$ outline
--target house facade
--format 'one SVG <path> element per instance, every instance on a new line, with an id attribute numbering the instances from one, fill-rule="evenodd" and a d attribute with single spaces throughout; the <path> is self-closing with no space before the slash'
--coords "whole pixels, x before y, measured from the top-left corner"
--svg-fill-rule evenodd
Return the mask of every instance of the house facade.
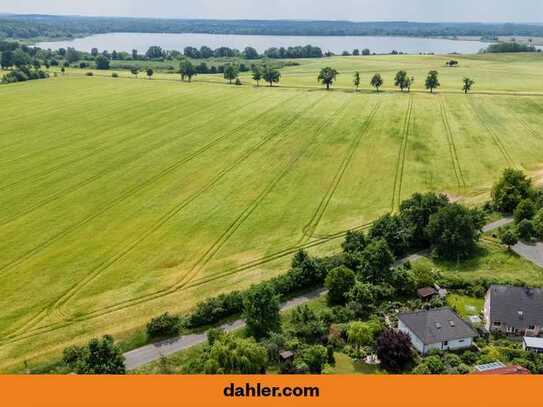
<path id="1" fill-rule="evenodd" d="M 484 316 L 485 328 L 490 332 L 497 332 L 509 335 L 535 337 L 543 334 L 543 290 L 534 288 L 492 285 L 485 295 Z"/>
<path id="2" fill-rule="evenodd" d="M 473 328 L 448 307 L 425 311 L 420 311 L 400 314 L 398 318 L 398 329 L 408 335 L 414 348 L 420 353 L 424 355 L 433 350 L 456 350 L 469 348 L 473 345 L 473 341 L 477 334 Z"/>

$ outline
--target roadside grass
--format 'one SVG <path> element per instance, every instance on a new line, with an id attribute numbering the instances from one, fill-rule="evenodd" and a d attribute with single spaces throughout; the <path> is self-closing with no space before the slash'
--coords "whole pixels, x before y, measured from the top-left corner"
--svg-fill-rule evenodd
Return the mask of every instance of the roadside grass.
<path id="1" fill-rule="evenodd" d="M 482 241 L 479 245 L 478 253 L 472 258 L 461 262 L 439 261 L 428 258 L 421 259 L 413 263 L 413 267 L 421 267 L 432 268 L 439 271 L 446 277 L 460 277 L 466 280 L 475 280 L 483 278 L 490 279 L 499 279 L 512 281 L 516 281 L 530 285 L 541 286 L 543 279 L 543 269 L 538 267 L 514 253 L 496 244 L 486 241 Z"/>
<path id="2" fill-rule="evenodd" d="M 284 68 L 281 87 L 224 86 L 221 76 L 195 78 L 193 84 L 179 82 L 178 75 L 157 74 L 157 80 L 112 79 L 110 71 L 85 78 L 83 70 L 71 70 L 57 78 L 0 86 L 4 120 L 0 129 L 0 232 L 7 237 L 0 242 L 0 371 L 22 370 L 25 362 L 40 363 L 59 356 L 65 346 L 82 343 L 95 336 L 110 334 L 130 345 L 142 344 L 141 330 L 148 320 L 164 312 L 184 313 L 204 298 L 245 287 L 285 272 L 296 249 L 305 248 L 318 255 L 337 251 L 344 230 L 363 227 L 415 192 L 445 192 L 459 199 L 486 196 L 497 176 L 511 162 L 528 170 L 540 169 L 541 112 L 543 97 L 498 93 L 517 88 L 517 78 L 524 77 L 520 90 L 543 91 L 541 56 L 521 56 L 461 57 L 461 68 L 444 68 L 445 57 L 406 57 L 336 58 L 300 61 L 301 66 Z M 487 246 L 488 253 L 463 265 L 439 264 L 445 271 L 470 277 L 500 275 L 541 282 L 541 273 L 515 256 Z M 412 95 L 396 92 L 351 92 L 350 71 L 382 71 L 388 82 L 397 69 L 410 68 L 420 78 Z M 321 66 L 338 64 L 340 92 L 321 90 L 315 80 Z M 422 92 L 422 75 L 432 67 L 441 70 L 443 90 L 435 96 Z M 482 78 L 476 90 L 488 90 L 496 94 L 460 95 L 456 82 L 464 72 Z"/>

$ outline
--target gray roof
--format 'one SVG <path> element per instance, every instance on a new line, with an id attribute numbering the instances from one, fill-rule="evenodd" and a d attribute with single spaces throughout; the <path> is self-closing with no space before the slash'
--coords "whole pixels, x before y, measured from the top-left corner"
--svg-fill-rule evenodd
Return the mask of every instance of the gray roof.
<path id="1" fill-rule="evenodd" d="M 447 307 L 425 311 L 420 311 L 400 314 L 399 318 L 423 343 L 427 345 L 445 341 L 449 341 L 457 339 L 470 338 L 476 337 L 477 334 L 471 326 L 460 318 L 457 314 Z"/>
<path id="2" fill-rule="evenodd" d="M 490 300 L 490 318 L 492 322 L 498 321 L 509 326 L 521 329 L 527 329 L 530 325 L 543 326 L 543 289 L 493 285 L 489 288 Z"/>

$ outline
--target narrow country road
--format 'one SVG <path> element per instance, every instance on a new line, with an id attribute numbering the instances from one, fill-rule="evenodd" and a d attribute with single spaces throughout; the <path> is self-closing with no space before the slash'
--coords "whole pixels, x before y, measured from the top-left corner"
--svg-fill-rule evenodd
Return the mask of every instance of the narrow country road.
<path id="1" fill-rule="evenodd" d="M 207 332 L 197 334 L 191 334 L 178 337 L 151 344 L 135 349 L 124 354 L 125 360 L 125 365 L 127 370 L 133 370 L 146 364 L 158 360 L 163 356 L 167 356 L 207 341 Z M 284 303 L 281 307 L 281 311 L 286 311 L 311 300 L 317 298 L 326 293 L 326 290 L 321 288 L 295 298 Z M 219 327 L 226 332 L 232 332 L 245 326 L 245 322 L 240 319 L 232 322 L 224 324 Z"/>
<path id="2" fill-rule="evenodd" d="M 148 363 L 158 360 L 162 357 L 185 350 L 193 346 L 203 343 L 207 341 L 207 332 L 185 335 L 178 337 L 151 344 L 135 349 L 124 354 L 125 360 L 125 365 L 128 370 L 134 370 Z M 533 250 L 531 246 L 520 243 L 513 248 L 518 254 L 543 267 L 543 244 L 536 245 Z M 326 293 L 325 289 L 321 288 L 288 301 L 281 306 L 281 311 L 286 311 L 311 300 L 317 298 Z M 504 218 L 491 223 L 482 228 L 485 233 L 499 228 L 512 222 L 513 218 Z M 245 322 L 241 318 L 230 323 L 223 324 L 219 327 L 226 332 L 232 332 L 245 326 Z M 395 265 L 396 267 L 409 261 L 415 261 L 423 257 L 429 253 L 421 252 L 398 260 Z M 539 248 L 538 251 L 534 249 Z"/>

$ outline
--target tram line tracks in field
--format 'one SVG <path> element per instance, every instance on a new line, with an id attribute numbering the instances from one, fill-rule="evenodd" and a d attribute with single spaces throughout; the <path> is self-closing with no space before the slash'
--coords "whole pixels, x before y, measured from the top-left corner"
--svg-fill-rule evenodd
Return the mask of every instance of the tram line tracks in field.
<path id="1" fill-rule="evenodd" d="M 371 110 L 350 145 L 348 151 L 329 186 L 327 191 L 313 215 L 309 221 L 304 227 L 302 236 L 299 243 L 301 243 L 306 239 L 312 238 L 340 184 L 347 169 L 352 161 L 354 155 L 357 150 L 364 135 L 366 135 L 380 107 L 381 103 L 379 101 Z"/>
<path id="2" fill-rule="evenodd" d="M 45 316 L 49 315 L 49 311 L 61 307 L 68 301 L 81 289 L 97 277 L 104 271 L 129 253 L 146 238 L 156 231 L 170 219 L 177 214 L 189 204 L 195 200 L 214 186 L 226 175 L 273 138 L 281 133 L 298 119 L 301 114 L 315 106 L 322 98 L 316 101 L 303 111 L 292 118 L 286 123 L 282 123 L 270 131 L 271 134 L 243 155 L 231 165 L 217 174 L 213 180 L 194 194 L 172 209 L 157 222 L 150 230 L 112 259 L 100 265 L 83 280 L 78 283 L 51 304 L 42 309 L 37 315 L 16 330 L 7 335 L 7 338 L 13 338 L 18 336 L 19 332 L 28 330 L 30 326 L 34 326 L 42 320 Z M 250 121 L 257 121 L 271 110 L 277 106 L 274 106 Z M 246 122 L 236 130 L 241 131 L 246 127 Z M 289 101 L 300 95 L 296 95 L 286 100 Z M 42 329 L 45 327 L 41 327 L 37 329 Z"/>
<path id="3" fill-rule="evenodd" d="M 231 132 L 225 133 L 211 141 L 199 149 L 185 157 L 176 161 L 158 173 L 144 181 L 126 190 L 120 195 L 105 204 L 102 208 L 73 224 L 32 248 L 17 258 L 0 266 L 0 275 L 6 273 L 8 269 L 14 267 L 35 255 L 39 252 L 70 233 L 87 224 L 113 207 L 136 194 L 145 188 L 153 184 L 195 158 L 204 153 L 224 139 L 228 137 L 243 131 L 248 122 L 257 122 L 259 118 L 277 107 L 282 102 L 279 102 L 261 114 L 254 118 L 248 120 Z"/>
<path id="4" fill-rule="evenodd" d="M 67 142 L 65 143 L 48 147 L 38 151 L 33 151 L 4 162 L 4 164 L 9 165 L 19 161 L 26 160 L 30 157 L 34 156 L 38 156 L 44 153 L 72 146 L 82 141 L 89 140 L 88 132 L 84 132 L 81 136 L 74 138 L 70 135 L 63 137 L 62 140 Z M 130 113 L 134 117 L 139 117 L 130 123 L 132 124 L 147 121 L 153 118 L 175 110 L 186 105 L 190 105 L 193 101 L 187 101 L 153 113 L 147 116 L 141 116 L 141 113 L 146 112 L 146 107 L 141 107 L 141 109 Z M 109 125 L 99 125 L 104 120 L 116 116 L 126 108 L 125 104 L 121 104 L 122 107 L 112 113 L 111 111 L 97 118 L 93 116 L 92 120 L 97 123 L 92 128 L 92 133 L 97 133 L 110 127 Z M 92 145 L 104 139 L 109 139 L 112 134 L 105 134 L 103 137 L 95 138 L 87 145 Z M 163 95 L 152 99 L 147 103 L 151 104 L 164 99 Z M 214 90 L 211 92 L 206 92 L 205 95 L 210 97 L 221 93 Z M 71 157 L 71 153 L 67 153 L 59 158 Z M 60 163 L 57 167 L 62 167 L 68 163 Z M 1 185 L 0 190 L 2 190 L 8 185 Z M 40 173 L 40 178 L 44 177 L 45 173 Z M 119 143 L 115 142 L 111 145 L 116 145 Z M 68 164 L 75 161 L 71 159 Z M 121 128 L 120 132 L 126 131 Z M 31 179 L 30 176 L 25 179 Z M 125 141 L 122 138 L 121 142 Z"/>
<path id="5" fill-rule="evenodd" d="M 466 189 L 466 184 L 462 169 L 460 162 L 456 145 L 455 140 L 454 133 L 452 130 L 449 119 L 445 100 L 440 96 L 440 110 L 441 118 L 447 139 L 448 146 L 453 168 L 454 173 L 457 181 L 458 187 Z"/>
<path id="6" fill-rule="evenodd" d="M 473 99 L 469 97 L 470 101 L 470 106 L 478 120 L 486 131 L 490 136 L 493 142 L 498 148 L 503 157 L 507 164 L 513 167 L 516 167 L 516 163 L 496 132 L 485 122 L 484 118 L 481 113 L 475 105 Z"/>
<path id="7" fill-rule="evenodd" d="M 413 96 L 410 95 L 409 98 L 407 110 L 404 119 L 402 130 L 402 140 L 400 146 L 396 163 L 391 204 L 391 211 L 395 212 L 400 203 L 405 166 L 409 138 L 413 117 Z"/>
<path id="8" fill-rule="evenodd" d="M 81 157 L 78 157 L 67 162 L 64 162 L 54 166 L 45 171 L 41 172 L 38 176 L 32 175 L 22 178 L 14 182 L 0 186 L 0 191 L 5 191 L 17 186 L 22 183 L 30 181 L 36 181 L 45 179 L 52 174 L 61 169 L 65 168 L 70 165 L 84 160 L 102 152 L 107 151 L 112 147 L 122 146 L 127 142 L 134 141 L 147 136 L 150 134 L 148 130 L 141 130 L 135 134 L 131 133 L 127 136 L 118 140 L 115 140 L 108 144 L 102 145 L 89 153 Z M 190 105 L 192 101 L 188 101 L 179 105 L 172 106 L 167 109 L 139 119 L 138 122 L 146 122 L 154 117 L 163 115 L 176 110 L 186 105 Z M 201 113 L 202 111 L 192 113 L 188 116 L 184 117 L 183 120 L 187 118 Z M 174 122 L 171 122 L 158 127 L 157 129 L 167 126 L 171 126 Z M 213 104 L 212 107 L 218 106 L 221 102 L 220 101 Z M 114 165 L 116 168 L 119 164 Z M 113 155 L 118 155 L 118 152 Z M 65 194 L 63 192 L 59 194 Z M 151 129 L 155 131 L 156 129 Z"/>
<path id="9" fill-rule="evenodd" d="M 60 198 L 77 191 L 82 188 L 115 171 L 125 164 L 129 164 L 139 159 L 148 154 L 152 153 L 180 140 L 207 126 L 207 123 L 201 123 L 185 130 L 182 136 L 173 136 L 166 140 L 162 139 L 150 145 L 146 146 L 144 151 L 130 156 L 119 162 L 116 162 L 104 168 L 94 175 L 76 184 L 62 190 L 58 191 L 21 211 L 14 216 L 10 216 L 9 219 L 0 222 L 0 227 L 14 222 L 23 217 Z M 144 137 L 150 133 L 148 131 L 144 131 L 136 136 L 132 135 L 130 138 L 134 140 L 133 138 Z M 203 111 L 198 111 L 182 118 L 184 119 L 201 114 Z M 171 122 L 153 129 L 153 131 L 173 125 Z M 248 106 L 253 102 L 249 102 L 239 107 L 232 108 L 232 111 Z M 212 108 L 221 103 L 220 101 L 213 104 Z M 215 141 L 205 145 L 206 147 Z M 222 136 L 221 140 L 226 137 Z M 3 269 L 0 266 L 0 271 Z"/>

